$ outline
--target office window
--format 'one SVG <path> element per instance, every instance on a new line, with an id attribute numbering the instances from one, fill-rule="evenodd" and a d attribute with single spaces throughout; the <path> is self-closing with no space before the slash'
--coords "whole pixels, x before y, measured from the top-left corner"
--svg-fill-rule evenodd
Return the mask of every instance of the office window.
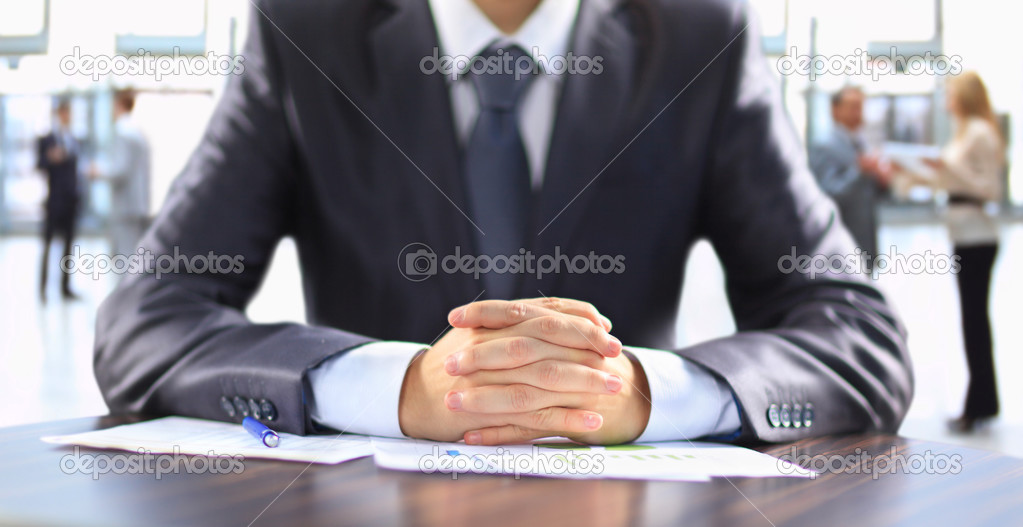
<path id="1" fill-rule="evenodd" d="M 131 0 L 116 0 L 115 5 L 115 33 L 123 35 L 161 36 L 191 36 L 201 34 L 205 28 L 206 0 L 147 0 L 145 9 L 139 9 L 139 2 Z"/>
<path id="2" fill-rule="evenodd" d="M 928 41 L 935 37 L 936 19 L 936 0 L 900 0 L 895 2 L 888 0 L 866 0 L 853 4 L 847 4 L 849 10 L 855 12 L 854 17 L 859 23 L 855 30 L 865 39 L 869 41 Z"/>
<path id="3" fill-rule="evenodd" d="M 816 5 L 814 15 L 818 20 L 818 50 L 828 54 L 849 54 L 858 48 L 866 50 L 869 43 L 902 42 L 930 42 L 935 38 L 936 22 L 935 0 L 902 0 L 895 2 L 880 0 L 866 0 L 856 3 L 837 3 L 829 2 Z"/>
<path id="4" fill-rule="evenodd" d="M 4 207 L 8 221 L 19 223 L 39 220 L 42 216 L 42 205 L 47 193 L 45 180 L 42 174 L 36 170 L 36 140 L 51 129 L 52 99 L 47 95 L 8 95 L 1 96 L 4 127 L 2 131 L 3 142 L 2 146 L 4 174 L 2 180 L 4 187 Z"/>
<path id="5" fill-rule="evenodd" d="M 174 179 L 182 170 L 201 138 L 214 106 L 213 94 L 206 92 L 144 92 L 138 95 L 133 118 L 149 140 L 151 155 L 150 211 L 155 212 L 161 206 Z"/>
<path id="6" fill-rule="evenodd" d="M 764 37 L 768 37 L 783 36 L 786 29 L 786 22 L 787 0 L 749 0 L 749 3 L 758 17 L 761 32 Z"/>
<path id="7" fill-rule="evenodd" d="M 37 35 L 43 31 L 45 26 L 45 0 L 0 0 L 0 36 L 9 37 L 31 36 Z"/>

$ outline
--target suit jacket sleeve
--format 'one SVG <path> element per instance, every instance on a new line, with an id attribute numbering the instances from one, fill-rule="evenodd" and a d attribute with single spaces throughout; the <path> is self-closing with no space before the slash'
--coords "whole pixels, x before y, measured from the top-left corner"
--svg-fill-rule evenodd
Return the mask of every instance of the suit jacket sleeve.
<path id="1" fill-rule="evenodd" d="M 173 186 L 163 210 L 140 244 L 154 255 L 153 267 L 158 271 L 174 257 L 177 273 L 130 275 L 102 305 L 98 314 L 94 366 L 100 388 L 111 411 L 185 415 L 213 419 L 229 419 L 221 398 L 271 402 L 276 411 L 275 427 L 290 433 L 305 433 L 314 430 L 304 401 L 308 394 L 307 371 L 327 358 L 371 339 L 336 329 L 292 324 L 256 325 L 247 320 L 243 310 L 259 286 L 277 242 L 291 230 L 294 150 L 282 107 L 278 65 L 272 44 L 275 29 L 255 10 L 246 47 L 243 73 L 231 80 L 197 150 Z M 188 273 L 186 260 L 210 257 L 219 272 Z"/>
<path id="2" fill-rule="evenodd" d="M 780 264 L 785 255 L 840 255 L 848 263 L 856 247 L 846 229 L 837 221 L 834 204 L 821 191 L 807 167 L 805 152 L 786 114 L 754 26 L 749 26 L 743 8 L 737 8 L 733 35 L 742 33 L 720 60 L 729 60 L 729 74 L 716 123 L 713 158 L 702 189 L 701 231 L 710 239 L 725 268 L 728 297 L 736 320 L 738 334 L 680 350 L 679 354 L 708 368 L 731 385 L 742 410 L 742 440 L 787 441 L 813 435 L 869 430 L 896 431 L 912 397 L 912 377 L 904 330 L 892 308 L 863 275 L 845 269 L 812 277 Z M 773 405 L 797 405 L 814 407 L 812 427 L 773 425 L 767 414 Z"/>

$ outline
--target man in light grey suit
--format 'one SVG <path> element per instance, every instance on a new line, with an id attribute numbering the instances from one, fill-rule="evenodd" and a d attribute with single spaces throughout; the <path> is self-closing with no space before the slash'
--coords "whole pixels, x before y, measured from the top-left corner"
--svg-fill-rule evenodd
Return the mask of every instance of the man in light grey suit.
<path id="1" fill-rule="evenodd" d="M 877 240 L 876 199 L 891 179 L 891 169 L 880 162 L 877 156 L 865 153 L 862 137 L 858 134 L 863 122 L 864 93 L 858 88 L 850 86 L 841 89 L 830 98 L 834 126 L 825 140 L 811 148 L 810 155 L 811 168 L 822 188 L 837 204 L 841 218 L 850 231 L 856 243 L 866 256 L 868 268 L 878 253 Z"/>
<path id="2" fill-rule="evenodd" d="M 114 109 L 115 127 L 109 166 L 103 172 L 93 171 L 93 178 L 109 181 L 111 188 L 111 202 L 110 225 L 111 249 L 113 255 L 129 255 L 133 253 L 148 224 L 150 172 L 150 148 L 147 140 L 131 119 L 131 114 L 134 107 L 135 95 L 132 90 L 119 90 L 114 97 Z"/>

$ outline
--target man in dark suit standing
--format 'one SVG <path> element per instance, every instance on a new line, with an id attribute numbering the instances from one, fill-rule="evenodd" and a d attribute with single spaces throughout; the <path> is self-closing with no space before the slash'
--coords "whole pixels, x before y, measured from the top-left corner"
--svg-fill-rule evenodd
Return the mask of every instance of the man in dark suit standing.
<path id="1" fill-rule="evenodd" d="M 44 216 L 43 239 L 44 247 L 41 266 L 40 291 L 42 303 L 46 302 L 46 292 L 50 246 L 55 235 L 62 237 L 64 242 L 63 256 L 70 256 L 75 232 L 75 225 L 80 195 L 78 165 L 79 146 L 70 129 L 71 123 L 70 101 L 61 99 L 56 109 L 57 125 L 52 132 L 40 138 L 37 143 L 37 168 L 46 174 L 48 189 L 48 195 L 44 205 Z M 64 299 L 72 300 L 78 297 L 70 290 L 70 274 L 62 269 L 61 292 Z"/>
<path id="2" fill-rule="evenodd" d="M 724 0 L 292 0 L 255 2 L 242 75 L 231 80 L 204 138 L 141 244 L 158 257 L 173 256 L 178 271 L 132 275 L 106 300 L 98 315 L 95 362 L 97 379 L 111 410 L 185 415 L 237 421 L 250 414 L 286 432 L 311 433 L 326 429 L 491 444 L 559 434 L 595 443 L 708 437 L 781 442 L 818 434 L 897 429 L 912 397 L 912 379 L 902 326 L 883 297 L 864 277 L 841 268 L 811 275 L 781 264 L 787 254 L 827 258 L 852 254 L 855 246 L 810 172 L 743 2 Z M 699 238 L 709 238 L 724 265 L 738 334 L 680 349 L 673 338 L 688 248 Z M 254 324 L 243 315 L 282 236 L 294 236 L 301 260 L 308 324 Z"/>

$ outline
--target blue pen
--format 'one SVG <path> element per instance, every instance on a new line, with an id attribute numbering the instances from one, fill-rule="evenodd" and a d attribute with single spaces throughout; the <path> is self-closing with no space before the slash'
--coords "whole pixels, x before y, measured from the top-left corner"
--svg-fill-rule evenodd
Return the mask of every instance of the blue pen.
<path id="1" fill-rule="evenodd" d="M 243 427 L 253 436 L 261 441 L 265 446 L 270 448 L 277 447 L 280 443 L 280 438 L 278 434 L 261 423 L 257 420 L 251 417 L 245 417 L 243 420 Z"/>

